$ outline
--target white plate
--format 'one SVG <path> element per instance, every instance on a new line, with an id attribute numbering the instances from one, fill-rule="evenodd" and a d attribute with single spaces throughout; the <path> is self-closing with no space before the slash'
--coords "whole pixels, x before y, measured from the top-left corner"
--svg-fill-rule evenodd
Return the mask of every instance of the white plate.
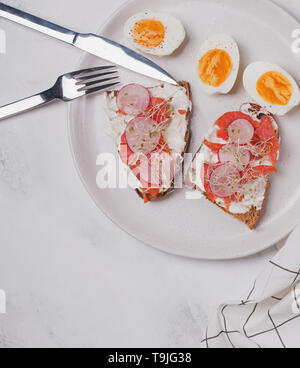
<path id="1" fill-rule="evenodd" d="M 69 115 L 71 142 L 75 160 L 79 173 L 87 189 L 97 204 L 109 218 L 131 235 L 149 245 L 166 252 L 189 257 L 207 259 L 225 259 L 243 257 L 263 250 L 279 241 L 295 227 L 300 218 L 300 108 L 296 109 L 285 117 L 279 120 L 282 138 L 281 160 L 278 166 L 279 173 L 273 177 L 265 212 L 256 231 L 251 232 L 244 225 L 227 215 L 204 199 L 196 200 L 185 200 L 186 190 L 179 190 L 163 201 L 145 205 L 132 189 L 100 190 L 96 184 L 96 176 L 99 169 L 96 165 L 97 156 L 104 152 L 112 152 L 117 156 L 117 151 L 112 141 L 106 134 L 107 118 L 102 107 L 102 96 L 97 96 L 86 99 L 77 100 L 71 104 Z M 129 2 L 115 13 L 101 30 L 101 35 L 124 43 L 123 26 L 127 18 L 137 12 L 147 10 L 170 13 L 181 19 L 187 29 L 188 39 L 184 47 L 174 56 L 156 60 L 163 67 L 178 79 L 189 81 L 192 86 L 194 109 L 192 124 L 192 140 L 189 152 L 195 152 L 201 143 L 201 138 L 219 116 L 228 111 L 238 109 L 242 103 L 249 100 L 243 88 L 240 74 L 238 82 L 231 95 L 216 97 L 207 96 L 200 91 L 197 73 L 198 54 L 202 42 L 211 34 L 222 32 L 228 33 L 236 39 L 240 47 L 242 59 L 241 71 L 248 63 L 260 60 L 264 60 L 279 64 L 288 71 L 300 82 L 299 58 L 291 52 L 291 33 L 298 26 L 296 21 L 275 5 L 268 1 L 260 0 L 243 1 L 237 0 L 150 0 L 134 0 Z M 137 74 L 122 70 L 122 79 L 125 83 L 144 81 Z M 86 54 L 78 68 L 101 64 L 98 58 Z"/>

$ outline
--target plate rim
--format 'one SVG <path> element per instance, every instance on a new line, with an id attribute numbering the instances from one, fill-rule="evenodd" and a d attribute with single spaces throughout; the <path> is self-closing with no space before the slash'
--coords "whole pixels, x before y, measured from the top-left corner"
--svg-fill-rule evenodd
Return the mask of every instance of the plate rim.
<path id="1" fill-rule="evenodd" d="M 277 245 L 281 241 L 288 237 L 295 229 L 299 225 L 300 219 L 297 224 L 291 226 L 289 230 L 284 235 L 280 236 L 270 244 L 266 245 L 262 247 L 261 245 L 248 251 L 242 251 L 233 255 L 226 255 L 220 256 L 206 255 L 196 256 L 185 254 L 180 251 L 168 249 L 164 249 L 154 244 L 152 244 L 131 233 L 116 220 L 103 208 L 90 189 L 88 183 L 83 174 L 76 158 L 75 145 L 73 141 L 71 115 L 74 102 L 71 102 L 68 106 L 67 118 L 68 120 L 68 136 L 69 146 L 76 171 L 85 189 L 98 209 L 115 225 L 126 234 L 145 245 L 163 253 L 188 259 L 205 260 L 212 261 L 233 260 L 245 258 L 261 253 L 268 249 Z M 101 33 L 118 13 L 127 8 L 131 4 L 136 2 L 138 0 L 128 0 L 112 12 L 97 30 L 96 34 L 101 34 Z M 295 27 L 299 27 L 299 23 L 297 19 L 279 5 L 270 0 L 256 0 L 256 1 L 265 3 L 269 7 L 276 9 L 277 12 L 281 12 L 286 17 L 288 17 Z M 88 53 L 84 52 L 76 64 L 77 66 L 81 65 Z"/>

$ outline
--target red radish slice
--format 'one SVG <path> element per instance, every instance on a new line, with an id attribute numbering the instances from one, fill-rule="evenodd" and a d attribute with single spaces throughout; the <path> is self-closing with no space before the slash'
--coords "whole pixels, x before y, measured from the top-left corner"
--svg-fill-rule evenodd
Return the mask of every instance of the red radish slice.
<path id="1" fill-rule="evenodd" d="M 220 198 L 226 198 L 231 196 L 237 192 L 239 188 L 240 173 L 236 166 L 227 163 L 222 165 L 221 165 L 214 170 L 211 175 L 209 181 L 209 185 L 211 190 L 214 195 Z"/>
<path id="2" fill-rule="evenodd" d="M 151 98 L 149 91 L 144 87 L 140 85 L 136 84 L 129 84 L 121 89 L 118 94 L 117 99 L 117 105 L 120 111 L 126 115 L 135 116 L 139 114 L 144 112 L 149 106 Z"/>
<path id="3" fill-rule="evenodd" d="M 222 147 L 219 152 L 219 158 L 220 162 L 225 163 L 230 163 L 235 166 L 240 170 L 244 170 L 246 168 L 250 161 L 251 157 L 251 155 L 249 151 L 246 147 L 237 145 L 235 144 L 229 144 Z"/>
<path id="4" fill-rule="evenodd" d="M 155 121 L 149 118 L 141 117 L 137 117 L 130 122 L 127 126 L 126 131 L 126 139 L 129 146 L 131 150 L 135 153 L 142 153 L 146 155 L 152 152 L 156 149 L 159 144 L 161 137 L 161 133 L 157 124 Z"/>
<path id="5" fill-rule="evenodd" d="M 236 119 L 228 128 L 228 132 L 230 140 L 232 143 L 236 143 L 242 145 L 250 143 L 251 139 L 253 138 L 254 134 L 255 131 L 253 126 L 248 120 L 244 119 Z"/>

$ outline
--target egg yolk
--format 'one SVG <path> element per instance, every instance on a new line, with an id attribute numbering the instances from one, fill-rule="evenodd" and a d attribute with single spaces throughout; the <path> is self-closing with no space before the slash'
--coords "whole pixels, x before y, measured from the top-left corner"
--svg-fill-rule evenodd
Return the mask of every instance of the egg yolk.
<path id="1" fill-rule="evenodd" d="M 215 49 L 208 52 L 203 56 L 199 62 L 198 73 L 199 71 L 199 76 L 202 82 L 210 86 L 217 87 L 224 83 L 230 75 L 233 67 L 231 58 L 229 54 L 225 51 L 220 49 Z"/>
<path id="2" fill-rule="evenodd" d="M 164 26 L 161 21 L 150 19 L 145 19 L 140 21 L 135 24 L 132 30 L 132 37 L 135 43 L 143 47 L 151 49 L 158 47 L 164 41 L 166 31 Z"/>
<path id="3" fill-rule="evenodd" d="M 284 106 L 288 104 L 292 96 L 293 92 L 293 87 L 291 83 L 285 76 L 278 72 L 272 71 L 266 73 L 260 77 L 257 83 L 257 90 L 260 96 L 266 101 L 274 105 L 279 105 Z"/>

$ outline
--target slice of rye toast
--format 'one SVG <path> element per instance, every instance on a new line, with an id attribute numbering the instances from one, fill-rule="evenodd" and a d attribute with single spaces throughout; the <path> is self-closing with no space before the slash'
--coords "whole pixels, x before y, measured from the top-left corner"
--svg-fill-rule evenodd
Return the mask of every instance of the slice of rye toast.
<path id="1" fill-rule="evenodd" d="M 165 198 L 166 197 L 173 191 L 174 187 L 174 179 L 173 182 L 170 188 L 163 192 L 155 196 L 153 196 L 149 193 L 144 193 L 142 192 L 138 189 L 135 190 L 139 197 L 145 201 L 146 202 L 152 202 L 160 200 Z M 182 153 L 182 158 L 187 151 L 189 145 L 191 133 L 190 132 L 190 125 L 192 110 L 190 107 L 186 112 L 185 117 L 185 119 L 187 123 L 187 127 L 185 137 L 185 142 L 186 144 L 183 152 Z M 190 85 L 187 81 L 181 81 L 177 83 L 186 90 L 186 96 L 187 94 L 189 100 L 192 102 L 192 97 Z M 108 91 L 106 96 L 110 96 L 113 95 L 116 99 L 118 92 L 119 91 Z M 164 86 L 163 84 L 154 87 L 150 87 L 150 89 L 153 88 Z"/>
<path id="2" fill-rule="evenodd" d="M 266 175 L 266 182 L 264 190 L 264 198 L 261 205 L 260 209 L 254 206 L 251 207 L 249 211 L 243 214 L 236 214 L 231 212 L 225 208 L 221 206 L 210 198 L 209 195 L 196 185 L 194 185 L 194 189 L 200 191 L 205 197 L 208 200 L 214 204 L 226 213 L 232 216 L 236 219 L 248 226 L 250 230 L 254 230 L 256 227 L 262 215 L 264 208 L 266 204 L 268 191 L 269 190 L 271 174 Z M 253 103 L 246 103 L 241 106 L 240 111 L 246 114 L 251 116 L 253 120 L 257 121 L 261 121 L 266 116 L 270 117 L 273 125 L 276 129 L 275 130 L 280 142 L 279 129 L 278 125 L 273 115 L 258 105 Z M 193 162 L 197 154 L 200 153 L 203 143 L 195 156 Z"/>
<path id="3" fill-rule="evenodd" d="M 193 110 L 189 109 L 187 110 L 185 118 L 187 122 L 187 129 L 185 137 L 185 141 L 186 143 L 184 151 L 182 153 L 182 157 L 187 152 L 190 141 L 191 133 L 190 128 L 190 124 L 192 111 Z M 151 202 L 157 201 L 162 199 L 166 197 L 173 191 L 174 182 L 173 180 L 172 187 L 170 188 L 166 191 L 162 193 L 160 193 L 156 196 L 153 196 L 148 193 L 146 195 L 148 201 Z M 191 102 L 192 100 L 192 95 L 190 85 L 188 82 L 184 81 L 180 81 L 178 84 L 186 89 L 186 94 L 188 97 Z M 143 193 L 137 189 L 136 188 L 136 193 L 138 194 L 141 199 L 145 200 Z"/>

